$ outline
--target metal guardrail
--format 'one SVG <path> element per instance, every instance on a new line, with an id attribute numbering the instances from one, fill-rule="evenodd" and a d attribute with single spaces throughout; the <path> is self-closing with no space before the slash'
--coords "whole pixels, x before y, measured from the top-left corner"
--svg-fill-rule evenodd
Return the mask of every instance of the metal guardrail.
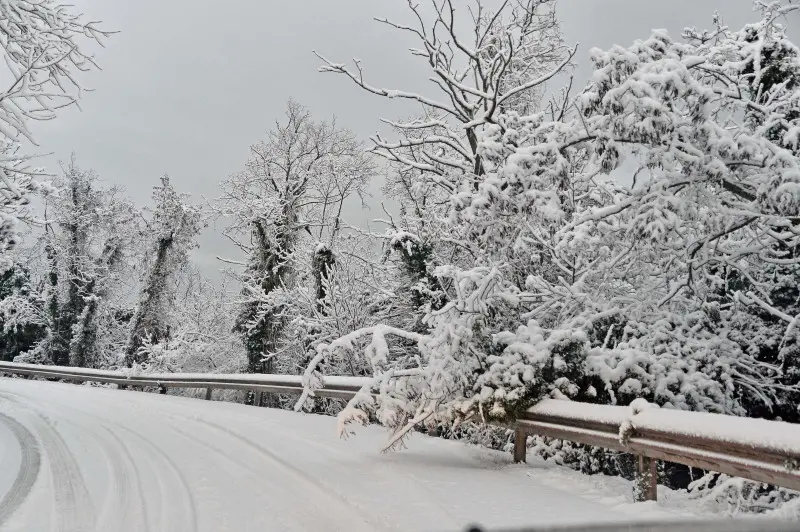
<path id="1" fill-rule="evenodd" d="M 525 462 L 528 435 L 538 435 L 630 453 L 637 457 L 637 471 L 634 493 L 637 500 L 655 500 L 657 483 L 656 466 L 657 460 L 673 462 L 788 488 L 800 491 L 800 425 L 740 417 L 652 408 L 635 413 L 630 407 L 598 405 L 546 399 L 524 413 L 515 425 L 514 461 Z M 154 387 L 164 394 L 168 388 L 191 388 L 206 389 L 205 399 L 211 399 L 213 389 L 249 390 L 258 393 L 299 394 L 304 390 L 300 376 L 249 374 L 128 374 L 124 372 L 0 362 L 0 374 L 23 375 L 80 382 L 111 383 L 127 387 Z M 371 379 L 356 377 L 326 377 L 324 387 L 314 392 L 316 396 L 345 399 L 351 399 Z"/>
<path id="2" fill-rule="evenodd" d="M 207 390 L 206 398 L 211 399 L 211 392 L 215 389 L 245 390 L 260 393 L 276 393 L 297 394 L 303 391 L 301 376 L 256 374 L 189 374 L 185 373 L 163 374 L 136 374 L 119 371 L 96 370 L 83 368 L 38 365 L 6 362 L 0 362 L 0 373 L 33 376 L 52 379 L 61 379 L 73 382 L 94 382 L 115 384 L 127 387 L 154 387 L 164 394 L 168 388 L 194 388 Z M 355 377 L 332 377 L 327 379 L 325 388 L 314 393 L 320 397 L 351 399 L 370 379 Z"/>
<path id="3" fill-rule="evenodd" d="M 651 408 L 636 412 L 629 407 L 575 403 L 567 401 L 544 400 L 523 414 L 517 422 L 515 444 L 515 461 L 524 461 L 527 435 L 537 435 L 555 438 L 633 454 L 637 457 L 636 500 L 656 500 L 656 460 L 667 461 L 796 490 L 800 489 L 800 425 L 782 422 L 707 413 Z"/>

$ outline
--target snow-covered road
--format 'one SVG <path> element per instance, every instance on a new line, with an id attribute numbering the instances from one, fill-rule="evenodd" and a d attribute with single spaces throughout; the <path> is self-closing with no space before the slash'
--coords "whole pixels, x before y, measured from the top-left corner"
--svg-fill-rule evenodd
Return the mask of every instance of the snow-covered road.
<path id="1" fill-rule="evenodd" d="M 412 436 L 407 450 L 383 455 L 379 451 L 387 436 L 379 427 L 357 428 L 355 436 L 344 442 L 335 436 L 335 418 L 224 403 L 80 386 L 2 378 L 0 388 L 0 530 L 105 531 L 263 531 L 320 530 L 375 531 L 386 530 L 462 530 L 468 523 L 502 526 L 614 521 L 677 515 L 663 506 L 631 504 L 625 481 L 582 476 L 566 469 L 539 464 L 513 465 L 507 455 L 418 435 Z"/>

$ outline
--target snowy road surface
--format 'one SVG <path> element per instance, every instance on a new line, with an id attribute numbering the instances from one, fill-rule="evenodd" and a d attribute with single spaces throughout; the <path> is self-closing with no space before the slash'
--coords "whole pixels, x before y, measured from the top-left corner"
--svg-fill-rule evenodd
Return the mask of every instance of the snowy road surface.
<path id="1" fill-rule="evenodd" d="M 648 517 L 677 516 L 667 503 L 632 505 L 625 481 L 599 477 L 584 477 L 566 469 L 539 464 L 513 465 L 507 455 L 418 435 L 412 437 L 406 450 L 389 454 L 379 453 L 387 434 L 378 427 L 356 428 L 357 435 L 344 442 L 335 436 L 335 418 L 224 403 L 54 383 L 1 378 L 0 391 L 0 531 L 243 531 L 341 530 L 345 531 L 418 530 L 461 530 L 471 522 L 498 526 L 620 521 Z"/>

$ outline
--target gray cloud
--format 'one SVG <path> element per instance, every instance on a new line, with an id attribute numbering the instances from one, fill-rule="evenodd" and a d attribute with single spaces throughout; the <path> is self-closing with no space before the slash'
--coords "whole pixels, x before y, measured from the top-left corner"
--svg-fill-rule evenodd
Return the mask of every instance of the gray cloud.
<path id="1" fill-rule="evenodd" d="M 380 86 L 419 90 L 427 88 L 425 66 L 406 52 L 411 42 L 372 20 L 373 15 L 408 21 L 405 0 L 231 0 L 224 2 L 204 0 L 140 0 L 133 2 L 102 0 L 77 0 L 78 7 L 91 19 L 103 19 L 107 28 L 120 30 L 97 55 L 104 71 L 83 76 L 86 85 L 95 89 L 82 102 L 82 111 L 69 109 L 58 120 L 34 126 L 41 150 L 55 154 L 45 160 L 50 168 L 75 150 L 81 165 L 93 168 L 108 182 L 124 185 L 135 202 L 145 203 L 160 174 L 169 173 L 177 187 L 199 200 L 200 196 L 216 197 L 220 181 L 243 165 L 250 147 L 282 116 L 286 100 L 293 97 L 319 117 L 337 115 L 339 123 L 366 137 L 379 127 L 378 116 L 393 117 L 408 111 L 392 102 L 360 92 L 341 78 L 316 72 L 319 61 L 311 52 L 312 48 L 337 61 L 360 58 L 370 78 Z M 638 38 L 646 38 L 652 28 L 665 28 L 676 36 L 685 25 L 710 26 L 712 12 L 718 10 L 733 29 L 754 18 L 750 0 L 563 0 L 558 4 L 566 40 L 580 43 L 578 79 L 584 80 L 588 74 L 588 48 L 627 44 Z M 230 245 L 211 230 L 204 235 L 197 258 L 204 272 L 212 275 L 220 266 L 213 256 L 235 254 Z M 381 214 L 375 206 L 370 213 L 351 208 L 350 217 L 358 223 Z M 800 21 L 791 20 L 793 34 Z"/>

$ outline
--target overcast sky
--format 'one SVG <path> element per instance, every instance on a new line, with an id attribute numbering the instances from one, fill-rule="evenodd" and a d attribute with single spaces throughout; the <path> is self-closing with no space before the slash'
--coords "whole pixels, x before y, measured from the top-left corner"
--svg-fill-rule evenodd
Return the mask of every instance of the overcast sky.
<path id="1" fill-rule="evenodd" d="M 341 77 L 316 72 L 320 61 L 311 53 L 314 48 L 333 60 L 345 62 L 357 56 L 373 83 L 389 88 L 422 89 L 428 76 L 420 60 L 408 56 L 409 42 L 371 19 L 374 15 L 409 22 L 406 0 L 74 0 L 90 20 L 103 20 L 105 28 L 119 30 L 96 55 L 103 70 L 83 76 L 84 84 L 94 89 L 82 99 L 82 110 L 70 109 L 55 121 L 34 125 L 40 151 L 54 153 L 45 162 L 52 169 L 74 151 L 81 166 L 94 169 L 105 181 L 125 186 L 130 198 L 144 205 L 160 175 L 168 172 L 177 189 L 191 193 L 196 201 L 217 196 L 219 182 L 243 166 L 250 147 L 282 116 L 288 98 L 296 99 L 321 119 L 336 115 L 339 124 L 366 138 L 379 127 L 378 116 L 395 117 L 404 113 L 394 102 L 361 92 Z M 710 26 L 713 12 L 719 10 L 726 24 L 735 29 L 755 18 L 750 0 L 559 0 L 559 13 L 567 42 L 580 42 L 578 79 L 587 77 L 587 51 L 592 47 L 606 48 L 647 37 L 652 28 L 664 28 L 677 37 L 685 25 Z M 196 258 L 203 271 L 211 276 L 222 265 L 213 257 L 236 252 L 211 230 L 204 234 Z M 358 222 L 381 216 L 379 207 L 369 213 L 350 212 L 351 221 Z M 796 37 L 799 21 L 796 17 L 790 21 L 790 31 Z"/>

